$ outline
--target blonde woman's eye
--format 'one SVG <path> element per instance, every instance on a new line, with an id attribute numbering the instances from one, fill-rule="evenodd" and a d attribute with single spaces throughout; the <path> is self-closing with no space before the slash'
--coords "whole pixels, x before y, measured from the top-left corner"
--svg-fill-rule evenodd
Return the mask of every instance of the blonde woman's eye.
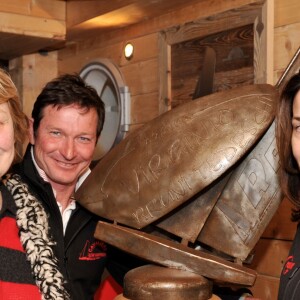
<path id="1" fill-rule="evenodd" d="M 0 125 L 4 125 L 4 124 L 8 123 L 8 119 L 2 118 L 0 120 Z"/>

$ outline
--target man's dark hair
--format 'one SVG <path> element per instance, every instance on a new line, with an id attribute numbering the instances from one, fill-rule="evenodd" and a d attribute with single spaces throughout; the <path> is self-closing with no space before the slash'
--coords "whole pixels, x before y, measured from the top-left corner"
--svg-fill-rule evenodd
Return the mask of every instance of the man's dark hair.
<path id="1" fill-rule="evenodd" d="M 85 83 L 85 82 L 78 74 L 65 74 L 47 83 L 37 98 L 32 111 L 32 117 L 34 121 L 33 127 L 35 135 L 43 115 L 44 108 L 48 106 L 57 106 L 58 108 L 75 104 L 82 108 L 86 108 L 88 110 L 94 108 L 97 112 L 98 116 L 97 137 L 98 138 L 103 128 L 105 116 L 105 111 L 104 104 L 94 88 Z"/>

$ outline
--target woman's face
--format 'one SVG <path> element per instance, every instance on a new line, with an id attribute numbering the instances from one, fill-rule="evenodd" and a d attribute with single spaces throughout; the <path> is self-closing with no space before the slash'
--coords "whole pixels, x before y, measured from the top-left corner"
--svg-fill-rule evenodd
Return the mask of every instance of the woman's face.
<path id="1" fill-rule="evenodd" d="M 10 167 L 13 160 L 15 151 L 14 146 L 14 132 L 13 123 L 8 105 L 7 103 L 4 103 L 0 104 L 0 176 L 4 175 Z"/>

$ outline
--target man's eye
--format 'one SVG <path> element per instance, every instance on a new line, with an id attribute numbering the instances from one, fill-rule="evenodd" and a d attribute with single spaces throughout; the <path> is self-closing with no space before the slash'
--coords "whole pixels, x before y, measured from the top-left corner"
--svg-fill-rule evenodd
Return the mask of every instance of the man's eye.
<path id="1" fill-rule="evenodd" d="M 83 142 L 89 142 L 92 140 L 90 138 L 86 137 L 79 137 L 79 140 Z"/>
<path id="2" fill-rule="evenodd" d="M 59 136 L 60 134 L 60 132 L 58 131 L 51 131 L 50 134 L 54 136 Z"/>

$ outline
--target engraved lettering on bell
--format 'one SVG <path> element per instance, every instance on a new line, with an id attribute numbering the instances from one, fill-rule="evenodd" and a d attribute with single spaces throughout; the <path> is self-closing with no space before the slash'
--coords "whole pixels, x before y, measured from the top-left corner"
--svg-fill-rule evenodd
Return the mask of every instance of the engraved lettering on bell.
<path id="1" fill-rule="evenodd" d="M 263 164 L 259 160 L 255 159 L 251 159 L 246 166 L 238 180 L 238 184 L 239 183 L 243 191 L 248 198 L 250 202 L 255 208 L 259 204 L 261 199 L 266 192 L 270 184 L 266 180 L 265 170 Z"/>

